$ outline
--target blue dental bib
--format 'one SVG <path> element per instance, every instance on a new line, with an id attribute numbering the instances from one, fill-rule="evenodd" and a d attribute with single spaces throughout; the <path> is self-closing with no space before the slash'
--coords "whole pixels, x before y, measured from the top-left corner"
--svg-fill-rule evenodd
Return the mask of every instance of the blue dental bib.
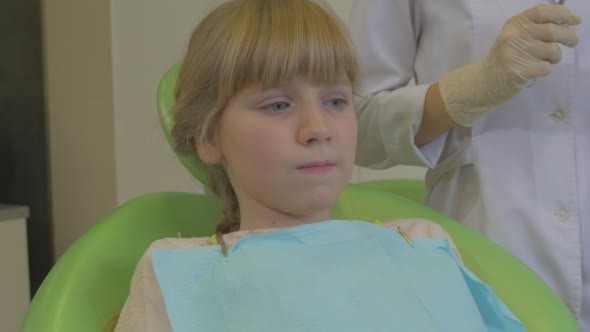
<path id="1" fill-rule="evenodd" d="M 222 255 L 219 246 L 212 246 L 178 250 L 156 249 L 152 251 L 153 266 L 161 289 L 170 321 L 175 332 L 216 331 L 272 332 L 331 331 L 338 332 L 379 331 L 413 331 L 420 332 L 439 331 L 466 332 L 489 331 L 524 331 L 523 326 L 496 296 L 491 289 L 465 268 L 455 255 L 447 241 L 442 239 L 414 239 L 412 247 L 398 232 L 366 222 L 332 220 L 244 237 L 231 247 L 227 258 Z"/>

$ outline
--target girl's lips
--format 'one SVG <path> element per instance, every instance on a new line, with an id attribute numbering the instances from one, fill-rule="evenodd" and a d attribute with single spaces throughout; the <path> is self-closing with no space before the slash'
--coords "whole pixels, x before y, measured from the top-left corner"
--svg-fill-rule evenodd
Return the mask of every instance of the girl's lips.
<path id="1" fill-rule="evenodd" d="M 331 171 L 334 168 L 335 164 L 334 162 L 326 161 L 320 161 L 316 162 L 311 162 L 297 167 L 297 169 L 301 170 L 307 173 L 323 173 Z"/>

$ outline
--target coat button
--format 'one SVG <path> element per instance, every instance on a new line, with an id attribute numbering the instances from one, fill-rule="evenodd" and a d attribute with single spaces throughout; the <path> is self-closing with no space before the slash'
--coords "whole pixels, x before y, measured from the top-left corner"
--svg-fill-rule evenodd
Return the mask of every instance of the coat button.
<path id="1" fill-rule="evenodd" d="M 556 111 L 550 115 L 551 118 L 557 123 L 558 123 L 564 120 L 565 116 L 565 112 L 562 110 L 558 110 Z"/>
<path id="2" fill-rule="evenodd" d="M 569 218 L 569 214 L 567 210 L 565 209 L 559 209 L 554 215 L 562 222 L 566 222 Z"/>

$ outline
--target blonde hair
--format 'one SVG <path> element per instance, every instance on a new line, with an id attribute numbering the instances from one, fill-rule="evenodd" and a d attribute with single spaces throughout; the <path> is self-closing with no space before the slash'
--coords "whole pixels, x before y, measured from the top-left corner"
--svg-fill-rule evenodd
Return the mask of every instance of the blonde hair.
<path id="1" fill-rule="evenodd" d="M 186 155 L 197 155 L 197 145 L 211 139 L 217 129 L 220 116 L 230 99 L 244 88 L 256 84 L 269 88 L 290 80 L 302 77 L 318 83 L 336 82 L 344 73 L 355 89 L 358 81 L 358 65 L 354 49 L 344 26 L 333 12 L 322 2 L 310 0 L 235 0 L 226 2 L 212 11 L 194 30 L 177 80 L 175 93 L 176 103 L 174 110 L 175 125 L 172 131 L 178 153 Z M 209 174 L 212 191 L 224 201 L 223 213 L 217 228 L 217 238 L 226 254 L 226 249 L 222 234 L 240 229 L 240 210 L 236 195 L 225 171 L 221 165 L 209 165 Z"/>

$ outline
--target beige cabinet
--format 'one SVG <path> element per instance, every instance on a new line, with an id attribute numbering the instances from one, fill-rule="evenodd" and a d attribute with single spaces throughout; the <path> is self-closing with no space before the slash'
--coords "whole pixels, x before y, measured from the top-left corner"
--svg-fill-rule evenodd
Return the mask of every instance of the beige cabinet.
<path id="1" fill-rule="evenodd" d="M 30 301 L 28 258 L 27 241 L 26 220 L 28 217 L 28 208 L 22 207 L 0 205 L 0 331 L 7 332 L 15 332 L 19 331 Z"/>

